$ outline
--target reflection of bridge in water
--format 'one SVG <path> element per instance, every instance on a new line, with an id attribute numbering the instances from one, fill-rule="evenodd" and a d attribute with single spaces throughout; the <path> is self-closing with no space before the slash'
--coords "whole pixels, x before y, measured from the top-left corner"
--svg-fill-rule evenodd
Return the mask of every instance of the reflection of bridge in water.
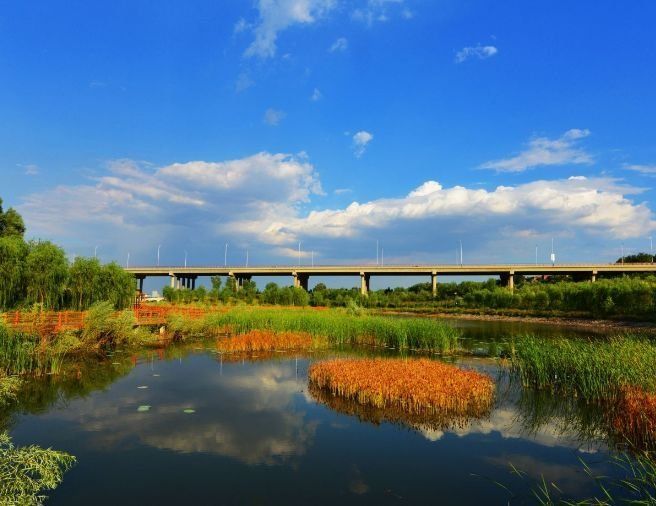
<path id="1" fill-rule="evenodd" d="M 368 292 L 371 276 L 425 276 L 431 279 L 433 294 L 436 294 L 438 276 L 497 276 L 512 290 L 514 286 L 514 275 L 535 275 L 539 276 L 562 275 L 572 276 L 576 280 L 588 280 L 594 282 L 598 275 L 640 273 L 656 273 L 656 264 L 650 263 L 618 264 L 577 263 L 573 264 L 497 264 L 463 265 L 434 264 L 422 265 L 341 265 L 297 266 L 215 267 L 211 266 L 197 267 L 164 266 L 160 267 L 130 267 L 125 270 L 134 274 L 138 281 L 140 290 L 143 291 L 143 282 L 146 277 L 170 277 L 170 286 L 176 288 L 195 288 L 196 278 L 203 276 L 226 276 L 235 279 L 237 288 L 255 276 L 285 276 L 293 278 L 294 286 L 307 289 L 310 276 L 359 276 L 361 291 L 365 296 Z"/>

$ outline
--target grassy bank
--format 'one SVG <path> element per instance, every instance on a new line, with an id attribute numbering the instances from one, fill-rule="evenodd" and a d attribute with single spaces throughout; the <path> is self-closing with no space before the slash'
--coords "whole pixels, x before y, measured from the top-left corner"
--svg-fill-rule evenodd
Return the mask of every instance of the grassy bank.
<path id="1" fill-rule="evenodd" d="M 316 338 L 327 339 L 329 343 L 334 345 L 351 344 L 364 344 L 404 350 L 419 350 L 445 354 L 454 353 L 458 348 L 460 332 L 446 323 L 424 319 L 399 318 L 364 315 L 354 315 L 342 310 L 284 310 L 248 309 L 236 308 L 224 313 L 211 314 L 202 320 L 195 321 L 176 316 L 169 320 L 169 329 L 181 336 L 205 335 L 218 332 L 228 332 L 236 334 L 243 334 L 255 330 L 262 330 L 276 332 L 297 332 L 306 333 Z"/>

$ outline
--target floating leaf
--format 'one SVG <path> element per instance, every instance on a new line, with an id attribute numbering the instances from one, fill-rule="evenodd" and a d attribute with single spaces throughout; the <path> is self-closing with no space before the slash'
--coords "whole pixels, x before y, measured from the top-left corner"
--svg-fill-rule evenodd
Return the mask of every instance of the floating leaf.
<path id="1" fill-rule="evenodd" d="M 183 412 L 187 414 L 191 414 L 195 413 L 195 410 L 190 408 L 186 408 L 188 409 L 184 409 Z"/>
<path id="2" fill-rule="evenodd" d="M 154 374 L 151 376 L 155 377 L 159 377 L 161 375 L 159 374 Z"/>
<path id="3" fill-rule="evenodd" d="M 139 389 L 146 389 L 149 387 L 145 385 L 141 385 L 141 386 L 136 387 Z"/>
<path id="4" fill-rule="evenodd" d="M 137 409 L 138 412 L 147 412 L 150 410 L 151 406 L 149 405 L 140 405 Z"/>

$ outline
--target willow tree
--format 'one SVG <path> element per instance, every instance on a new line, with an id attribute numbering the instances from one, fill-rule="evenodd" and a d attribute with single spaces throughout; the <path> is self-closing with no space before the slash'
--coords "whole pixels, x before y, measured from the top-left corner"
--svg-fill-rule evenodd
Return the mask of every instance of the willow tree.
<path id="1" fill-rule="evenodd" d="M 82 310 L 88 308 L 94 303 L 103 299 L 102 287 L 100 281 L 102 268 L 100 262 L 95 258 L 89 258 L 77 257 L 70 267 L 67 286 L 71 297 L 71 304 L 75 309 Z"/>
<path id="2" fill-rule="evenodd" d="M 26 276 L 27 300 L 31 303 L 38 303 L 47 308 L 57 308 L 61 303 L 65 288 L 68 275 L 68 262 L 63 249 L 48 241 L 31 241 L 28 246 L 28 253 L 26 259 Z"/>
<path id="3" fill-rule="evenodd" d="M 99 290 L 99 300 L 108 301 L 112 303 L 116 309 L 120 309 L 128 307 L 134 300 L 136 288 L 134 276 L 126 271 L 116 263 L 113 262 L 108 264 L 104 265 L 100 273 Z"/>
<path id="4" fill-rule="evenodd" d="M 25 260 L 28 252 L 28 248 L 26 244 L 21 238 L 15 237 L 0 237 L 0 309 L 6 309 L 14 306 L 22 301 L 25 295 Z"/>
<path id="5" fill-rule="evenodd" d="M 3 212 L 2 205 L 2 200 L 0 197 L 0 237 L 14 237 L 23 238 L 25 231 L 25 226 L 22 218 L 20 214 L 12 208 L 10 208 L 5 212 Z"/>

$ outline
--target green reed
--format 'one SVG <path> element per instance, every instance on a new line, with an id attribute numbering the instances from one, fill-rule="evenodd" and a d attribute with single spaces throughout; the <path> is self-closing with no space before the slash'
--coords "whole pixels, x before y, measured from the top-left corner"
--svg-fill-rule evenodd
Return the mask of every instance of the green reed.
<path id="1" fill-rule="evenodd" d="M 458 330 L 445 323 L 427 319 L 413 318 L 399 318 L 367 315 L 353 316 L 343 311 L 335 310 L 318 311 L 314 310 L 269 310 L 235 309 L 225 313 L 210 315 L 204 319 L 201 326 L 196 325 L 196 332 L 225 328 L 237 334 L 245 333 L 254 330 L 305 332 L 313 336 L 326 338 L 334 345 L 351 344 L 371 344 L 382 347 L 419 350 L 445 354 L 454 353 L 458 348 L 460 334 Z"/>
<path id="2" fill-rule="evenodd" d="M 524 386 L 542 389 L 562 390 L 582 397 L 587 400 L 604 400 L 615 399 L 624 387 L 638 387 L 648 391 L 656 391 L 656 345 L 645 338 L 627 335 L 604 340 L 589 340 L 557 338 L 553 339 L 526 336 L 515 339 L 511 345 L 511 372 L 519 378 Z"/>
<path id="3" fill-rule="evenodd" d="M 61 358 L 56 350 L 50 349 L 41 349 L 40 336 L 11 330 L 0 324 L 0 373 L 7 376 L 29 374 L 43 374 L 56 372 L 61 363 Z"/>

